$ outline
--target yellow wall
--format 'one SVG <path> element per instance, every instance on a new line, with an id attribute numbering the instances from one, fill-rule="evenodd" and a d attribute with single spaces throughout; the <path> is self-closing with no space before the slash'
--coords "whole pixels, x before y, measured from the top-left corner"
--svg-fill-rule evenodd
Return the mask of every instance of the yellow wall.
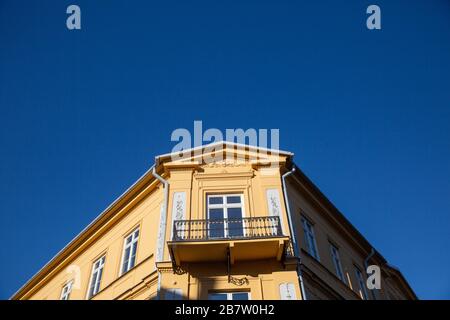
<path id="1" fill-rule="evenodd" d="M 99 238 L 88 245 L 87 249 L 70 261 L 64 269 L 52 277 L 50 281 L 41 287 L 38 292 L 30 298 L 35 299 L 59 299 L 62 287 L 67 281 L 77 278 L 72 270 L 80 269 L 80 287 L 74 286 L 71 295 L 71 299 L 85 299 L 93 263 L 104 254 L 106 257 L 105 266 L 102 278 L 101 288 L 107 288 L 106 292 L 101 292 L 98 297 L 109 299 L 119 296 L 126 290 L 140 283 L 144 277 L 155 271 L 155 262 L 153 256 L 156 244 L 155 236 L 159 222 L 160 203 L 162 198 L 162 192 L 158 190 L 148 196 L 137 205 L 116 224 L 107 231 Z M 120 262 L 123 246 L 124 237 L 136 228 L 140 227 L 140 231 L 136 261 L 136 268 L 119 278 Z"/>
<path id="2" fill-rule="evenodd" d="M 268 189 L 277 190 L 280 200 L 280 215 L 284 236 L 290 237 L 288 218 L 283 196 L 281 173 L 286 171 L 285 166 L 288 156 L 266 156 L 265 160 L 277 161 L 278 165 L 271 169 L 264 165 L 256 152 L 247 151 L 241 154 L 248 159 L 251 155 L 252 161 L 220 161 L 208 164 L 197 157 L 181 161 L 172 162 L 168 159 L 163 159 L 157 168 L 160 175 L 170 183 L 164 255 L 162 261 L 157 261 L 157 246 L 164 195 L 163 185 L 148 172 L 121 198 L 105 211 L 100 220 L 91 226 L 52 262 L 13 298 L 20 299 L 59 299 L 63 285 L 71 280 L 75 280 L 70 299 L 86 299 L 93 264 L 102 254 L 106 256 L 100 292 L 92 299 L 156 299 L 159 282 L 163 299 L 167 289 L 180 288 L 184 299 L 206 299 L 209 292 L 226 291 L 241 291 L 250 292 L 251 299 L 280 299 L 280 283 L 294 283 L 296 299 L 302 299 L 296 268 L 296 260 L 288 257 L 283 262 L 275 259 L 231 262 L 231 283 L 228 276 L 226 261 L 183 263 L 174 270 L 167 242 L 172 240 L 172 213 L 174 193 L 184 192 L 186 196 L 186 219 L 206 219 L 206 195 L 213 193 L 238 193 L 244 195 L 244 217 L 269 216 L 269 207 L 266 193 Z M 358 288 L 354 265 L 364 272 L 364 262 L 368 248 L 358 243 L 353 230 L 334 217 L 317 197 L 297 178 L 290 177 L 287 184 L 294 227 L 302 249 L 301 254 L 305 286 L 311 298 L 320 299 L 338 298 L 359 299 Z M 138 226 L 140 230 L 135 267 L 124 275 L 119 274 L 125 237 Z M 302 214 L 313 223 L 320 259 L 320 263 L 307 254 L 300 219 Z M 389 270 L 385 270 L 386 279 L 382 284 L 388 288 L 380 291 L 379 298 L 390 298 L 404 294 L 398 289 L 400 281 L 391 276 Z M 336 277 L 330 253 L 329 241 L 334 243 L 339 249 L 343 271 L 348 280 L 345 284 Z M 211 250 L 207 241 L 198 245 L 192 250 L 206 251 Z M 261 241 L 260 251 L 266 249 Z M 230 154 L 237 151 L 226 149 Z"/>
<path id="3" fill-rule="evenodd" d="M 78 250 L 48 273 L 46 278 L 25 293 L 21 298 L 40 299 L 59 299 L 63 285 L 67 282 L 75 278 L 75 283 L 69 299 L 86 299 L 93 263 L 104 254 L 106 258 L 101 285 L 101 291 L 92 299 L 145 299 L 154 298 L 156 294 L 158 278 L 155 255 L 161 208 L 163 201 L 163 186 L 154 180 L 140 187 L 137 198 L 130 201 L 117 211 L 122 212 L 123 217 L 104 226 L 83 243 Z M 170 240 L 172 229 L 172 202 L 174 192 L 186 191 L 187 219 L 205 219 L 206 209 L 206 195 L 210 193 L 238 193 L 244 195 L 244 209 L 246 217 L 267 216 L 268 212 L 265 190 L 269 188 L 278 189 L 282 200 L 281 177 L 278 169 L 269 174 L 262 173 L 248 162 L 241 163 L 233 162 L 197 165 L 165 163 L 160 174 L 170 182 L 166 236 L 166 240 Z M 252 299 L 279 299 L 279 283 L 290 282 L 296 284 L 296 297 L 301 298 L 295 268 L 287 268 L 278 261 L 255 261 L 235 263 L 232 267 L 233 279 L 246 279 L 243 284 L 237 285 L 228 282 L 227 267 L 226 262 L 198 263 L 183 266 L 189 271 L 183 274 L 174 274 L 170 260 L 169 250 L 166 245 L 164 252 L 164 262 L 158 263 L 161 280 L 161 289 L 173 287 L 182 288 L 185 298 L 196 299 L 206 299 L 209 291 L 226 290 L 250 291 Z M 119 275 L 124 238 L 137 227 L 140 227 L 136 266 L 123 276 Z M 289 231 L 285 209 L 282 205 L 282 220 L 284 233 L 288 235 Z M 79 268 L 79 279 L 71 270 Z"/>

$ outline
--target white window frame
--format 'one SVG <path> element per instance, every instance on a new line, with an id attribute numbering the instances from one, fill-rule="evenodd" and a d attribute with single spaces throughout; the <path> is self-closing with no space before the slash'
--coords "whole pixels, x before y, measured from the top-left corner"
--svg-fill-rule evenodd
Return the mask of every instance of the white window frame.
<path id="1" fill-rule="evenodd" d="M 101 282 L 103 275 L 103 271 L 105 263 L 106 257 L 106 255 L 103 255 L 92 264 L 92 269 L 90 279 L 87 290 L 87 299 L 89 299 L 96 295 L 100 290 L 101 286 Z M 91 288 L 94 283 L 94 289 L 92 293 L 91 292 Z"/>
<path id="2" fill-rule="evenodd" d="M 346 283 L 346 282 L 343 269 L 342 266 L 339 250 L 334 244 L 330 243 L 330 246 L 331 256 L 335 270 L 335 273 L 338 278 L 343 282 Z"/>
<path id="3" fill-rule="evenodd" d="M 62 287 L 60 298 L 60 300 L 69 300 L 72 289 L 73 284 L 73 280 L 72 280 L 68 282 Z"/>
<path id="4" fill-rule="evenodd" d="M 304 237 L 306 244 L 308 253 L 312 256 L 318 261 L 320 261 L 320 258 L 317 246 L 316 239 L 314 231 L 314 227 L 312 223 L 307 219 L 304 217 L 302 217 L 301 220 L 304 233 Z"/>
<path id="5" fill-rule="evenodd" d="M 359 294 L 362 300 L 367 300 L 369 299 L 368 291 L 367 293 L 364 277 L 359 267 L 355 266 L 355 272 L 358 283 L 359 289 Z"/>
<path id="6" fill-rule="evenodd" d="M 209 296 L 213 294 L 221 294 L 226 295 L 227 299 L 225 300 L 229 301 L 227 300 L 235 301 L 239 301 L 237 300 L 232 300 L 233 294 L 247 294 L 248 299 L 246 300 L 251 300 L 251 296 L 250 292 L 210 292 L 208 295 L 208 299 L 209 301 Z"/>
<path id="7" fill-rule="evenodd" d="M 245 216 L 244 198 L 243 194 L 207 194 L 206 200 L 207 214 L 207 219 L 210 219 L 209 209 L 223 209 L 223 218 L 226 219 L 228 218 L 228 208 L 241 208 L 242 218 L 246 217 Z M 240 197 L 240 203 L 236 203 L 228 204 L 226 202 L 226 198 L 233 196 Z M 209 198 L 222 198 L 222 204 L 209 204 Z M 226 229 L 224 224 L 224 238 L 228 237 L 228 227 Z M 243 236 L 246 236 L 246 231 L 245 226 L 243 221 L 242 225 L 243 231 Z"/>
<path id="8" fill-rule="evenodd" d="M 137 254 L 140 229 L 141 228 L 137 227 L 130 233 L 124 238 L 122 255 L 120 267 L 120 276 L 126 273 L 132 269 L 135 265 Z M 124 269 L 124 262 L 126 258 L 125 256 L 128 248 L 130 248 L 128 256 L 128 261 L 126 266 Z M 133 254 L 133 247 L 135 243 L 136 245 L 134 255 Z M 131 239 L 129 243 L 127 243 L 128 239 Z"/>

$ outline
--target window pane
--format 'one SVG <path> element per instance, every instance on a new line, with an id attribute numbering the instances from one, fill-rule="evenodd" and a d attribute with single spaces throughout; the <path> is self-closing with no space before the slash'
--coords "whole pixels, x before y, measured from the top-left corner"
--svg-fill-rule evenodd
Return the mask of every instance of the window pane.
<path id="1" fill-rule="evenodd" d="M 182 300 L 183 298 L 181 289 L 176 288 L 178 289 L 168 289 L 166 293 L 165 294 L 165 300 Z"/>
<path id="2" fill-rule="evenodd" d="M 361 272 L 357 267 L 356 269 L 355 269 L 359 284 L 360 290 L 360 294 L 362 298 L 363 299 L 367 300 L 368 299 L 367 290 L 366 292 L 366 287 L 365 285 L 363 276 Z"/>
<path id="3" fill-rule="evenodd" d="M 99 276 L 98 274 L 96 289 L 95 293 L 99 292 L 100 288 L 101 281 L 102 277 L 103 269 L 102 267 L 99 271 Z"/>
<path id="4" fill-rule="evenodd" d="M 223 220 L 224 218 L 223 210 L 222 208 L 219 208 L 215 209 L 209 209 L 209 219 L 212 220 Z"/>
<path id="5" fill-rule="evenodd" d="M 94 292 L 95 282 L 93 281 L 90 288 L 89 294 L 89 298 L 91 298 L 94 294 Z"/>
<path id="6" fill-rule="evenodd" d="M 214 197 L 210 196 L 209 199 L 209 204 L 223 204 L 223 197 L 219 196 L 221 197 Z"/>
<path id="7" fill-rule="evenodd" d="M 235 300 L 248 300 L 248 293 L 233 293 L 232 295 L 232 299 Z"/>
<path id="8" fill-rule="evenodd" d="M 229 221 L 230 220 L 242 220 L 242 212 L 241 208 L 228 208 L 227 212 Z"/>
<path id="9" fill-rule="evenodd" d="M 211 300 L 227 300 L 227 294 L 221 293 L 211 293 L 208 295 L 208 299 Z"/>
<path id="10" fill-rule="evenodd" d="M 137 246 L 137 242 L 138 241 L 134 242 L 132 246 L 132 250 L 131 253 L 132 257 L 136 255 Z"/>
<path id="11" fill-rule="evenodd" d="M 311 234 L 308 234 L 308 241 L 310 252 L 311 253 L 315 252 L 314 251 L 314 239 Z"/>
<path id="12" fill-rule="evenodd" d="M 239 196 L 227 196 L 227 203 L 230 204 L 237 203 L 241 203 L 241 197 Z"/>
<path id="13" fill-rule="evenodd" d="M 224 237 L 224 223 L 223 219 L 224 217 L 223 213 L 223 209 L 219 208 L 221 209 L 210 209 L 209 212 L 209 220 L 210 218 L 209 227 L 209 236 L 212 237 L 218 238 L 220 237 Z"/>
<path id="14" fill-rule="evenodd" d="M 127 259 L 125 259 L 122 266 L 122 273 L 124 273 L 128 271 L 128 264 L 129 260 Z"/>
<path id="15" fill-rule="evenodd" d="M 132 249 L 132 252 L 130 260 L 130 269 L 134 267 L 135 263 L 136 252 L 137 246 L 137 242 L 134 242 Z"/>
<path id="16" fill-rule="evenodd" d="M 129 257 L 130 247 L 128 247 L 125 252 L 124 254 L 124 258 L 122 266 L 122 273 L 124 273 L 128 271 L 128 266 L 130 255 Z"/>
<path id="17" fill-rule="evenodd" d="M 242 212 L 241 208 L 228 208 L 227 212 L 228 216 L 228 235 L 231 237 L 242 237 L 243 235 L 242 213 Z"/>
<path id="18" fill-rule="evenodd" d="M 95 293 L 95 288 L 97 276 L 97 272 L 95 272 L 92 277 L 92 278 L 89 291 L 89 298 L 93 296 Z"/>

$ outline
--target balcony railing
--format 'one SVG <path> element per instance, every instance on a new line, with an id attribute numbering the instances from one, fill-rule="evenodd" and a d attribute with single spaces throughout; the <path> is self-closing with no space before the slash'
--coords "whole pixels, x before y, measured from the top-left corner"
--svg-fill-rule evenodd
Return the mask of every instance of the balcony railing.
<path id="1" fill-rule="evenodd" d="M 175 220 L 173 227 L 173 241 L 199 241 L 212 240 L 235 239 L 267 238 L 272 237 L 283 237 L 279 216 L 267 216 L 265 217 L 237 218 L 217 219 L 193 220 Z"/>

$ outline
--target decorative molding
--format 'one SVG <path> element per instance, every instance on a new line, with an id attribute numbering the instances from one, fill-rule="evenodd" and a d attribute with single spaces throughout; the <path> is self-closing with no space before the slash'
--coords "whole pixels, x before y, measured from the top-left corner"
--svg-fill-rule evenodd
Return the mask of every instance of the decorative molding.
<path id="1" fill-rule="evenodd" d="M 181 266 L 171 266 L 173 265 L 168 266 L 164 266 L 160 265 L 159 267 L 158 265 L 158 271 L 161 273 L 174 273 L 172 274 L 182 275 L 187 273 L 187 270 L 185 269 Z"/>
<path id="2" fill-rule="evenodd" d="M 174 192 L 173 195 L 173 201 L 172 214 L 173 220 L 185 220 L 186 214 L 186 192 L 182 191 L 184 192 Z"/>
<path id="3" fill-rule="evenodd" d="M 172 207 L 172 211 L 171 215 L 172 219 L 172 222 L 170 226 L 171 230 L 171 238 L 169 239 L 173 239 L 173 229 L 174 221 L 177 220 L 185 220 L 186 218 L 186 192 L 182 191 L 183 192 L 174 192 L 173 194 Z"/>
<path id="4" fill-rule="evenodd" d="M 280 201 L 279 194 L 277 189 L 268 189 L 266 192 L 268 204 L 269 214 L 271 216 L 280 216 L 281 212 L 280 206 L 281 207 Z"/>
<path id="5" fill-rule="evenodd" d="M 160 221 L 158 233 L 156 251 L 156 262 L 159 262 L 163 260 L 163 259 L 165 240 L 163 236 L 164 232 L 163 228 L 160 226 L 165 226 L 166 224 L 166 218 L 164 204 L 161 204 L 160 213 Z"/>
<path id="6" fill-rule="evenodd" d="M 294 284 L 289 282 L 290 283 L 282 283 L 279 285 L 280 297 L 281 300 L 297 300 L 295 286 Z"/>
<path id="7" fill-rule="evenodd" d="M 248 285 L 249 283 L 249 281 L 247 277 L 237 278 L 233 276 L 231 276 L 230 275 L 229 282 L 237 286 Z"/>
<path id="8" fill-rule="evenodd" d="M 240 178 L 253 178 L 254 176 L 254 172 L 252 171 L 243 171 L 245 172 L 241 172 L 213 173 L 197 173 L 193 176 L 197 179 L 206 179 L 204 180 L 211 179 L 219 179 Z"/>
<path id="9" fill-rule="evenodd" d="M 201 166 L 203 168 L 212 168 L 231 167 L 245 167 L 249 166 L 250 162 L 246 161 L 238 161 L 234 160 L 228 161 L 230 160 L 222 161 L 224 160 L 220 161 L 208 163 L 206 163 Z"/>
<path id="10" fill-rule="evenodd" d="M 158 271 L 161 273 L 173 273 L 173 268 L 171 267 L 158 267 Z"/>
<path id="11" fill-rule="evenodd" d="M 278 216 L 280 219 L 281 229 L 284 235 L 284 230 L 283 221 L 284 221 L 281 208 L 281 203 L 278 189 L 267 189 L 266 192 L 267 201 L 269 216 Z"/>

